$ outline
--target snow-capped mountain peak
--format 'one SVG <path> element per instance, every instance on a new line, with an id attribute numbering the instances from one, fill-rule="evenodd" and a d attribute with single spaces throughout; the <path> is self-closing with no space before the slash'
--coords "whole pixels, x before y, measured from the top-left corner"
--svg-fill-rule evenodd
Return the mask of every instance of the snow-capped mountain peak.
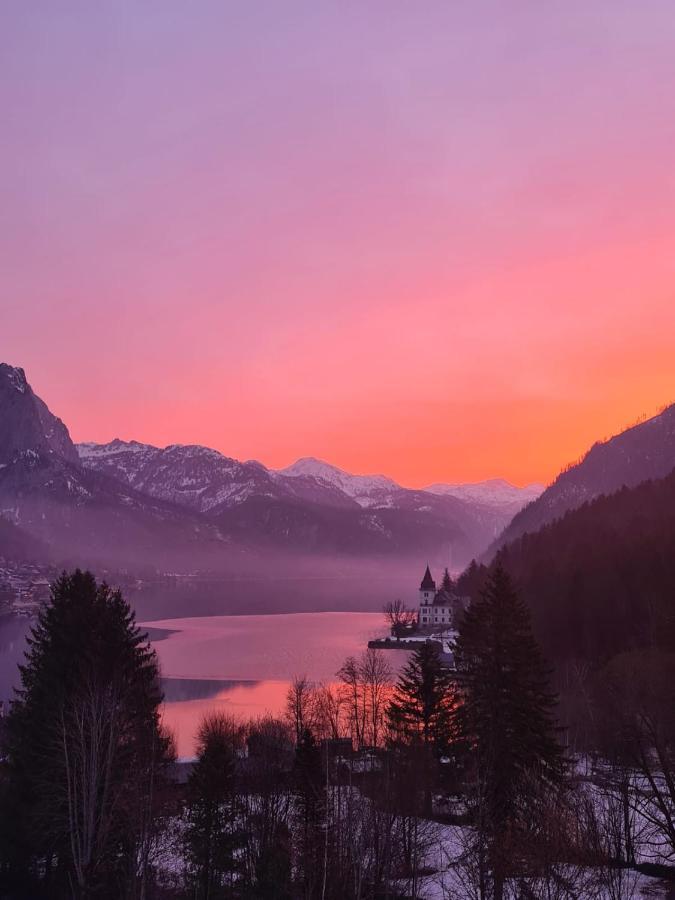
<path id="1" fill-rule="evenodd" d="M 313 457 L 305 457 L 299 459 L 291 465 L 276 472 L 277 476 L 286 478 L 309 477 L 326 482 L 354 499 L 362 506 L 369 506 L 384 493 L 399 490 L 400 486 L 389 477 L 377 474 L 373 475 L 357 475 L 349 473 L 331 464 Z"/>
<path id="2" fill-rule="evenodd" d="M 81 460 L 100 458 L 122 453 L 138 453 L 148 451 L 155 451 L 159 449 L 152 445 L 146 444 L 136 441 L 126 441 L 116 438 L 106 444 L 100 444 L 93 442 L 83 442 L 78 444 L 77 448 L 79 456 Z"/>
<path id="3" fill-rule="evenodd" d="M 544 490 L 544 485 L 535 482 L 520 488 L 501 478 L 496 478 L 474 483 L 439 483 L 428 486 L 425 490 L 438 495 L 451 496 L 474 503 L 483 504 L 493 507 L 515 507 L 520 508 L 539 497 Z"/>

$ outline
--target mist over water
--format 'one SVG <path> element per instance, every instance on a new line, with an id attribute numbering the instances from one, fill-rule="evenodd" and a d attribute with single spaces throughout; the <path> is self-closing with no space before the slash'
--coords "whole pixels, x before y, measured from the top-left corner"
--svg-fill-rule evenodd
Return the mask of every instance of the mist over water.
<path id="1" fill-rule="evenodd" d="M 416 590 L 427 561 L 424 557 L 410 561 L 382 559 L 352 560 L 337 557 L 297 557 L 292 560 L 272 557 L 262 561 L 254 570 L 226 575 L 201 574 L 171 577 L 145 577 L 140 584 L 128 585 L 123 591 L 140 619 L 145 621 L 192 616 L 210 616 L 325 611 L 349 611 L 380 612 L 385 602 L 398 598 L 416 603 Z"/>

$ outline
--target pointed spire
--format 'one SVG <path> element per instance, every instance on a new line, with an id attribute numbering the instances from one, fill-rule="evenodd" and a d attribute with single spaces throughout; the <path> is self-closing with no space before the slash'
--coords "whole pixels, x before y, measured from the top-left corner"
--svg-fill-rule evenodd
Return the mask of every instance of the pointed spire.
<path id="1" fill-rule="evenodd" d="M 430 570 L 429 565 L 427 564 L 425 573 L 422 581 L 420 587 L 420 591 L 435 591 L 436 586 L 435 582 L 432 577 Z"/>

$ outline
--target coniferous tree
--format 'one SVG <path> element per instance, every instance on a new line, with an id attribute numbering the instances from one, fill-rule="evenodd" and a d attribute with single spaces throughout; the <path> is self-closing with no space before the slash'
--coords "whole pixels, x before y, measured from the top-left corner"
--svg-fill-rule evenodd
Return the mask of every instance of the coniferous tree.
<path id="1" fill-rule="evenodd" d="M 455 583 L 450 575 L 449 570 L 446 566 L 443 576 L 441 585 L 441 589 L 451 594 L 455 589 Z"/>
<path id="2" fill-rule="evenodd" d="M 199 728 L 197 761 L 188 781 L 188 824 L 185 837 L 187 857 L 195 888 L 195 896 L 202 900 L 224 896 L 228 881 L 232 880 L 235 867 L 235 851 L 241 840 L 237 830 L 235 804 L 235 776 L 236 746 L 241 740 L 240 730 L 234 722 L 221 713 L 206 717 Z"/>
<path id="3" fill-rule="evenodd" d="M 414 652 L 399 676 L 388 710 L 388 721 L 395 742 L 414 743 L 433 748 L 439 756 L 445 753 L 452 738 L 452 712 L 454 693 L 453 673 L 441 660 L 439 643 L 426 640 Z"/>
<path id="4" fill-rule="evenodd" d="M 488 571 L 485 565 L 477 565 L 475 558 L 457 579 L 457 590 L 463 597 L 478 598 L 486 582 Z"/>
<path id="5" fill-rule="evenodd" d="M 436 642 L 425 641 L 412 655 L 400 675 L 387 711 L 387 715 L 392 743 L 399 756 L 399 767 L 413 771 L 424 798 L 424 808 L 427 814 L 431 812 L 431 791 L 439 759 L 447 753 L 453 737 L 452 711 L 455 695 L 453 673 L 441 660 L 440 647 Z"/>
<path id="6" fill-rule="evenodd" d="M 91 574 L 78 571 L 62 575 L 52 587 L 51 602 L 42 610 L 28 640 L 26 663 L 20 667 L 21 686 L 6 722 L 7 794 L 3 812 L 13 820 L 12 843 L 4 848 L 4 873 L 14 890 L 32 896 L 44 891 L 49 897 L 97 895 L 103 897 L 130 896 L 147 888 L 149 849 L 164 769 L 170 757 L 171 743 L 159 725 L 160 688 L 156 658 L 119 591 L 97 583 Z"/>
<path id="7" fill-rule="evenodd" d="M 534 786 L 558 784 L 563 770 L 563 758 L 554 721 L 556 698 L 549 688 L 549 672 L 531 630 L 529 612 L 517 595 L 508 575 L 500 565 L 496 567 L 480 599 L 471 604 L 461 623 L 455 650 L 460 699 L 454 716 L 458 733 L 469 750 L 469 758 L 476 790 L 475 799 L 480 834 L 485 840 L 488 872 L 495 900 L 502 900 L 505 878 L 515 842 L 534 825 L 535 805 L 531 801 Z"/>

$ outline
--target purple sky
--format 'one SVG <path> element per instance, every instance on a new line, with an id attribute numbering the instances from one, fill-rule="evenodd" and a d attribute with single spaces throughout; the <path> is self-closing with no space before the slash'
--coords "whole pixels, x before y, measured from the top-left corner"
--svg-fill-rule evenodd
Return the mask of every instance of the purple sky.
<path id="1" fill-rule="evenodd" d="M 408 484 L 506 475 L 516 481 L 546 479 L 595 440 L 675 397 L 675 165 L 675 7 L 672 2 L 351 3 L 5 2 L 0 11 L 0 183 L 1 359 L 24 367 L 35 388 L 81 439 L 133 438 L 159 443 L 202 442 L 236 456 L 280 466 L 309 453 L 360 471 L 384 470 Z"/>

